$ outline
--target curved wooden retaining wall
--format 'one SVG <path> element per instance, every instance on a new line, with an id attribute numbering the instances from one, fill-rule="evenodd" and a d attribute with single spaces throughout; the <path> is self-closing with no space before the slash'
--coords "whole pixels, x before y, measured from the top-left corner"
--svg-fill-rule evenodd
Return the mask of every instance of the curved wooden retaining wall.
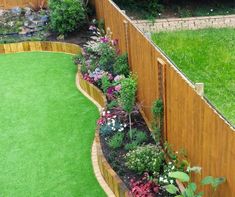
<path id="1" fill-rule="evenodd" d="M 56 42 L 48 42 L 40 41 L 38 42 L 27 42 L 8 44 L 4 44 L 0 45 L 0 54 L 16 53 L 21 52 L 45 51 L 52 52 L 61 52 L 71 54 L 76 54 L 81 52 L 81 48 L 77 45 L 68 43 Z M 125 185 L 120 178 L 116 173 L 111 167 L 105 158 L 104 154 L 103 154 L 100 142 L 99 132 L 99 128 L 97 128 L 96 133 L 95 139 L 97 150 L 97 156 L 99 168 L 102 175 L 107 184 L 113 192 L 117 197 L 130 197 L 128 188 Z M 106 108 L 106 98 L 102 92 L 95 86 L 87 81 L 83 79 L 82 75 L 78 72 L 77 76 L 77 80 L 79 80 L 79 84 L 82 89 L 99 104 L 102 108 Z"/>
<path id="2" fill-rule="evenodd" d="M 96 134 L 95 139 L 97 151 L 97 156 L 99 168 L 102 175 L 107 184 L 113 192 L 117 197 L 130 197 L 128 189 L 124 183 L 116 173 L 111 167 L 105 157 L 102 150 L 100 140 L 99 132 L 99 128 L 96 129 Z M 106 108 L 106 104 L 107 104 L 106 98 L 102 92 L 102 91 L 92 84 L 82 78 L 82 76 L 79 72 L 76 79 L 79 80 L 79 84 L 82 89 L 94 100 L 103 108 Z"/>
<path id="3" fill-rule="evenodd" d="M 61 52 L 71 54 L 76 54 L 82 51 L 79 45 L 74 44 L 59 42 L 40 41 L 36 41 L 38 42 L 24 42 L 20 43 L 2 44 L 0 46 L 0 54 L 4 54 L 22 52 L 27 52 L 40 51 L 57 52 Z"/>

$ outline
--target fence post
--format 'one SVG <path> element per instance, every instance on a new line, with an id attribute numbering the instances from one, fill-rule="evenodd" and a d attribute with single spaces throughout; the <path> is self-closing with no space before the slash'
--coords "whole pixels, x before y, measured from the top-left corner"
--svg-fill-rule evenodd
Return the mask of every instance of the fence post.
<path id="1" fill-rule="evenodd" d="M 125 41 L 126 51 L 128 55 L 128 60 L 130 68 L 131 70 L 132 66 L 131 57 L 130 42 L 130 38 L 129 25 L 128 21 L 125 20 L 123 21 L 125 33 Z"/>
<path id="2" fill-rule="evenodd" d="M 165 142 L 168 138 L 167 137 L 167 100 L 166 83 L 167 83 L 166 78 L 166 64 L 161 58 L 157 58 L 158 67 L 158 71 L 159 93 L 159 98 L 162 99 L 164 108 L 163 121 L 163 125 L 162 136 Z"/>

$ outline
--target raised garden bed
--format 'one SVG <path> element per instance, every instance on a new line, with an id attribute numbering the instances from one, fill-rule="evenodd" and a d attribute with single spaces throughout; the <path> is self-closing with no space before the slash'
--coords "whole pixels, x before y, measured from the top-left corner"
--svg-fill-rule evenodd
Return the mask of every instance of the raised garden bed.
<path id="1" fill-rule="evenodd" d="M 111 40 L 109 32 L 102 36 L 103 32 L 93 26 L 89 28 L 94 32 L 95 36 L 93 36 L 94 40 L 87 43 L 83 49 L 82 53 L 75 58 L 75 62 L 81 64 L 80 70 L 83 83 L 87 82 L 88 89 L 91 95 L 101 95 L 101 90 L 106 97 L 107 103 L 102 112 L 100 118 L 97 122 L 98 131 L 96 140 L 98 143 L 98 154 L 101 155 L 99 161 L 100 168 L 103 175 L 110 188 L 119 195 L 121 190 L 122 196 L 128 195 L 139 196 L 174 196 L 178 194 L 184 195 L 188 192 L 201 196 L 196 190 L 196 184 L 190 182 L 190 176 L 192 172 L 200 172 L 201 167 L 191 167 L 184 151 L 174 152 L 169 144 L 163 142 L 161 137 L 163 121 L 163 102 L 159 99 L 154 102 L 152 107 L 153 119 L 153 123 L 150 131 L 141 115 L 135 102 L 135 97 L 137 80 L 134 75 L 129 73 L 127 55 L 119 53 L 118 44 L 118 40 Z M 208 177 L 202 184 L 211 184 L 214 180 L 220 184 L 226 180 L 222 177 L 218 178 Z M 178 186 L 178 179 L 183 182 L 187 182 L 185 190 Z M 103 107 L 105 102 L 102 102 Z"/>

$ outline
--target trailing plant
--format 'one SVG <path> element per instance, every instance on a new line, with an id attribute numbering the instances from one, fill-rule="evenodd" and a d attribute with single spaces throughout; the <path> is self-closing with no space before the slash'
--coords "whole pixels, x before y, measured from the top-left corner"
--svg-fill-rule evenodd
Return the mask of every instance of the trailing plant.
<path id="1" fill-rule="evenodd" d="M 49 0 L 50 17 L 50 21 L 51 27 L 55 32 L 57 32 L 62 35 L 65 35 L 74 31 L 78 29 L 85 23 L 86 17 L 86 11 L 83 4 L 81 0 Z"/>
<path id="2" fill-rule="evenodd" d="M 123 143 L 124 137 L 124 133 L 119 132 L 115 134 L 110 138 L 110 140 L 108 142 L 109 147 L 113 149 L 116 149 L 121 147 Z"/>
<path id="3" fill-rule="evenodd" d="M 135 149 L 136 150 L 129 151 L 126 155 L 126 165 L 128 168 L 129 169 L 134 171 L 140 174 L 147 172 L 152 174 L 156 174 L 159 173 L 161 167 L 164 159 L 164 154 L 161 148 L 161 147 L 155 145 L 147 144 L 149 145 L 140 146 Z"/>
<path id="4" fill-rule="evenodd" d="M 122 86 L 120 93 L 120 98 L 119 98 L 122 109 L 128 113 L 129 121 L 130 136 L 131 140 L 133 139 L 132 130 L 132 125 L 131 114 L 135 104 L 136 96 L 137 86 L 137 82 L 136 78 L 132 75 L 129 76 L 129 77 L 122 80 L 121 83 L 121 88 Z"/>
<path id="5" fill-rule="evenodd" d="M 114 74 L 119 75 L 125 75 L 123 76 L 128 77 L 129 73 L 128 57 L 127 53 L 124 54 L 117 57 L 113 67 L 114 71 Z"/>

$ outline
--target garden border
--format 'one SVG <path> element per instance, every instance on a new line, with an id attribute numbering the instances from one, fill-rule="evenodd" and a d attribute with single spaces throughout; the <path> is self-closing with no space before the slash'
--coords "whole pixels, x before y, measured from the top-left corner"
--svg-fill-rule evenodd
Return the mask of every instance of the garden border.
<path id="1" fill-rule="evenodd" d="M 98 181 L 101 177 L 103 178 L 105 182 L 100 182 L 100 183 L 104 189 L 109 191 L 105 192 L 109 195 L 107 196 L 127 197 L 131 197 L 130 193 L 129 195 L 129 190 L 124 183 L 117 174 L 112 168 L 109 164 L 104 155 L 101 146 L 99 132 L 99 126 L 98 128 L 97 126 L 96 131 L 95 139 L 93 147 L 96 152 L 96 157 L 97 161 L 93 160 L 95 174 L 96 173 L 98 167 L 98 174 L 96 174 Z M 83 78 L 78 68 L 78 71 L 76 79 L 76 83 L 79 90 L 90 100 L 99 108 L 100 112 L 101 112 L 103 108 L 106 108 L 107 101 L 105 96 L 99 88 L 85 80 Z"/>

